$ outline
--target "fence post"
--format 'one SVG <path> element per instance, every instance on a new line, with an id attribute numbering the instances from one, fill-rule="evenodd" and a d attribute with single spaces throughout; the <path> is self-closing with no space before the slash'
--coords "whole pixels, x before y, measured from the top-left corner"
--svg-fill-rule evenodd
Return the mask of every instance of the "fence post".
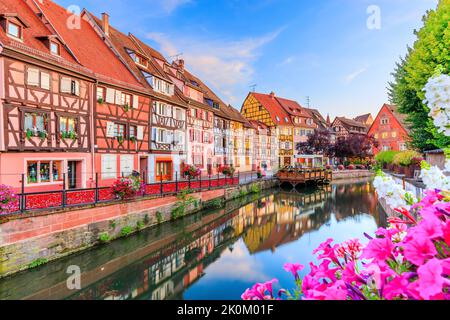
<path id="1" fill-rule="evenodd" d="M 179 189 L 178 182 L 178 172 L 176 172 L 175 177 L 175 188 L 177 194 Z"/>
<path id="2" fill-rule="evenodd" d="M 95 204 L 97 204 L 99 200 L 99 196 L 98 183 L 98 172 L 96 172 L 95 175 Z"/>
<path id="3" fill-rule="evenodd" d="M 142 195 L 144 198 L 146 194 L 147 178 L 146 170 L 143 170 L 143 186 Z"/>
<path id="4" fill-rule="evenodd" d="M 199 182 L 200 190 L 200 191 L 204 190 L 202 188 L 202 181 L 201 174 L 200 174 L 199 178 L 200 184 Z"/>
<path id="5" fill-rule="evenodd" d="M 191 178 L 189 175 L 188 180 L 188 189 L 190 192 L 191 188 Z"/>
<path id="6" fill-rule="evenodd" d="M 240 183 L 240 171 L 238 171 L 238 186 Z M 233 180 L 233 184 L 234 186 L 234 182 Z"/>
<path id="7" fill-rule="evenodd" d="M 63 173 L 63 183 L 62 200 L 62 207 L 64 208 L 66 205 L 66 173 Z"/>
<path id="8" fill-rule="evenodd" d="M 209 185 L 208 189 L 211 190 L 211 173 L 209 173 Z"/>
<path id="9" fill-rule="evenodd" d="M 162 197 L 163 193 L 163 177 L 164 176 L 160 175 L 160 194 Z"/>
<path id="10" fill-rule="evenodd" d="M 218 171 L 217 176 L 217 187 L 221 186 L 220 185 L 220 174 Z"/>
<path id="11" fill-rule="evenodd" d="M 19 208 L 21 212 L 24 212 L 26 208 L 26 204 L 25 187 L 25 174 L 22 174 L 21 189 L 22 196 L 21 197 L 21 201 L 19 203 Z"/>

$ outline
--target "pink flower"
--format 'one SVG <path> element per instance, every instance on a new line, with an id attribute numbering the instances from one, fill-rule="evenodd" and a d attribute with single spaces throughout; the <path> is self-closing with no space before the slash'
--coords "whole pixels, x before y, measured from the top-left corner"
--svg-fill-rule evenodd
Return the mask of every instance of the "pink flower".
<path id="1" fill-rule="evenodd" d="M 412 237 L 408 236 L 408 240 L 404 242 L 403 249 L 403 253 L 406 259 L 412 263 L 418 266 L 422 265 L 425 261 L 434 257 L 437 253 L 435 246 L 431 240 L 421 236 Z"/>
<path id="2" fill-rule="evenodd" d="M 318 257 L 319 260 L 328 259 L 337 264 L 337 265 L 341 265 L 336 255 L 336 250 L 340 246 L 336 245 L 332 247 L 331 244 L 334 241 L 331 238 L 319 245 L 317 249 L 313 251 L 313 255 L 319 252 L 322 252 Z"/>
<path id="3" fill-rule="evenodd" d="M 367 246 L 363 250 L 363 254 L 362 252 L 361 258 L 366 259 L 374 259 L 383 261 L 392 256 L 392 252 L 394 249 L 394 245 L 390 238 L 376 238 L 370 241 Z"/>
<path id="4" fill-rule="evenodd" d="M 244 300 L 272 300 L 274 299 L 273 294 L 273 283 L 278 282 L 277 278 L 272 280 L 265 283 L 258 283 L 254 285 L 251 289 L 247 289 L 240 297 Z"/>
<path id="5" fill-rule="evenodd" d="M 331 285 L 326 287 L 325 289 L 320 291 L 318 290 L 314 290 L 311 294 L 314 299 L 319 300 L 347 300 L 347 294 L 348 296 L 347 288 L 343 280 L 338 280 Z"/>
<path id="6" fill-rule="evenodd" d="M 383 297 L 389 300 L 392 300 L 396 298 L 408 298 L 408 294 L 407 293 L 409 292 L 408 288 L 409 282 L 408 275 L 405 274 L 401 275 L 396 275 L 388 282 L 386 284 L 383 289 Z"/>
<path id="7" fill-rule="evenodd" d="M 291 272 L 295 278 L 297 280 L 299 277 L 298 272 L 304 269 L 304 266 L 298 263 L 293 264 L 291 263 L 287 263 L 284 265 L 284 269 L 288 272 Z"/>
<path id="8" fill-rule="evenodd" d="M 310 263 L 311 271 L 310 275 L 318 279 L 323 278 L 327 278 L 331 280 L 331 281 L 335 281 L 336 279 L 336 272 L 340 269 L 338 268 L 330 269 L 329 266 L 332 262 L 329 260 L 324 260 L 318 267 L 313 264 L 314 263 Z"/>
<path id="9" fill-rule="evenodd" d="M 433 239 L 439 238 L 443 236 L 443 232 L 442 230 L 443 224 L 441 220 L 434 214 L 430 212 L 427 212 L 422 215 L 423 219 L 419 223 L 418 225 L 410 230 L 410 234 L 413 234 L 414 237 L 422 237 L 426 238 Z"/>
<path id="10" fill-rule="evenodd" d="M 356 269 L 356 261 L 351 261 L 346 264 L 346 265 L 342 272 L 342 280 L 349 284 L 358 283 L 365 283 L 365 281 L 361 276 L 357 274 Z"/>
<path id="11" fill-rule="evenodd" d="M 356 260 L 361 251 L 363 247 L 364 246 L 360 243 L 359 239 L 353 239 L 345 242 L 337 248 L 336 252 L 338 256 L 339 257 L 343 258 L 347 258 L 351 260 Z"/>
<path id="12" fill-rule="evenodd" d="M 419 277 L 417 281 L 417 287 L 420 295 L 423 299 L 428 300 L 438 295 L 442 294 L 443 287 L 446 280 L 441 276 L 443 272 L 443 269 L 439 260 L 435 259 L 431 259 L 425 264 L 419 267 L 417 272 Z"/>
<path id="13" fill-rule="evenodd" d="M 444 226 L 443 229 L 445 243 L 449 246 L 450 246 L 450 220 L 448 220 Z"/>

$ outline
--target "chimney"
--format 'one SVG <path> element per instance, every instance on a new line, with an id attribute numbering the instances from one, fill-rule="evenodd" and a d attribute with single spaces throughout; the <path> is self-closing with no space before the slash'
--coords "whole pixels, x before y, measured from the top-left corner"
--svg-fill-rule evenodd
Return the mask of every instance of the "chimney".
<path id="1" fill-rule="evenodd" d="M 275 98 L 275 93 L 272 91 L 270 94 L 271 98 Z"/>
<path id="2" fill-rule="evenodd" d="M 109 35 L 109 26 L 110 28 L 109 21 L 109 15 L 106 13 L 102 13 L 102 28 L 104 32 L 108 37 Z"/>
<path id="3" fill-rule="evenodd" d="M 185 66 L 185 61 L 183 59 L 179 59 L 177 65 L 178 63 L 178 67 L 183 71 Z"/>

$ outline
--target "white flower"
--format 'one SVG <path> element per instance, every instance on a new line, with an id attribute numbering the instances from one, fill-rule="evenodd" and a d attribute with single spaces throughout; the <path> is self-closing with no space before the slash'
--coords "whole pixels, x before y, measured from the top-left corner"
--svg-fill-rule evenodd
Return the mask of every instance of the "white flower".
<path id="1" fill-rule="evenodd" d="M 414 202 L 417 202 L 417 200 L 411 192 L 405 191 L 401 185 L 397 183 L 389 176 L 382 175 L 375 178 L 373 184 L 377 192 L 379 197 L 385 199 L 386 203 L 392 208 L 404 208 L 409 209 L 410 205 L 406 199 L 410 199 Z"/>
<path id="2" fill-rule="evenodd" d="M 447 159 L 445 164 L 445 168 L 444 172 L 446 172 L 450 173 L 450 159 Z"/>
<path id="3" fill-rule="evenodd" d="M 438 76 L 430 78 L 426 85 L 424 89 L 425 93 L 425 98 L 424 103 L 426 103 L 430 109 L 429 116 L 434 119 L 434 124 L 438 129 L 438 131 L 450 137 L 450 76 L 443 74 Z"/>
<path id="4" fill-rule="evenodd" d="M 420 177 L 422 178 L 424 184 L 426 185 L 427 189 L 429 189 L 450 190 L 450 177 L 447 177 L 437 166 L 433 166 L 429 169 L 423 169 L 422 168 Z M 447 170 L 447 166 L 446 164 L 446 168 Z"/>

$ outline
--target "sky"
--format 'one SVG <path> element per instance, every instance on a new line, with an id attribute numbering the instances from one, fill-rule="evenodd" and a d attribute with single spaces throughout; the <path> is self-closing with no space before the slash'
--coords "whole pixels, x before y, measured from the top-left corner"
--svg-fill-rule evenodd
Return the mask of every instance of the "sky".
<path id="1" fill-rule="evenodd" d="M 278 96 L 298 101 L 302 105 L 319 109 L 323 115 L 352 117 L 370 112 L 375 116 L 383 104 L 388 101 L 386 89 L 396 62 L 415 41 L 414 30 L 423 26 L 422 17 L 427 10 L 436 8 L 437 0 L 204 0 L 111 0 L 107 1 L 89 0 L 54 0 L 63 7 L 76 6 L 87 9 L 97 15 L 106 12 L 110 15 L 110 23 L 124 33 L 131 32 L 162 53 L 171 61 L 175 55 L 181 54 L 189 70 L 203 80 L 225 101 L 239 110 L 249 91 L 256 85 L 256 91 L 264 93 L 274 92 Z"/>

